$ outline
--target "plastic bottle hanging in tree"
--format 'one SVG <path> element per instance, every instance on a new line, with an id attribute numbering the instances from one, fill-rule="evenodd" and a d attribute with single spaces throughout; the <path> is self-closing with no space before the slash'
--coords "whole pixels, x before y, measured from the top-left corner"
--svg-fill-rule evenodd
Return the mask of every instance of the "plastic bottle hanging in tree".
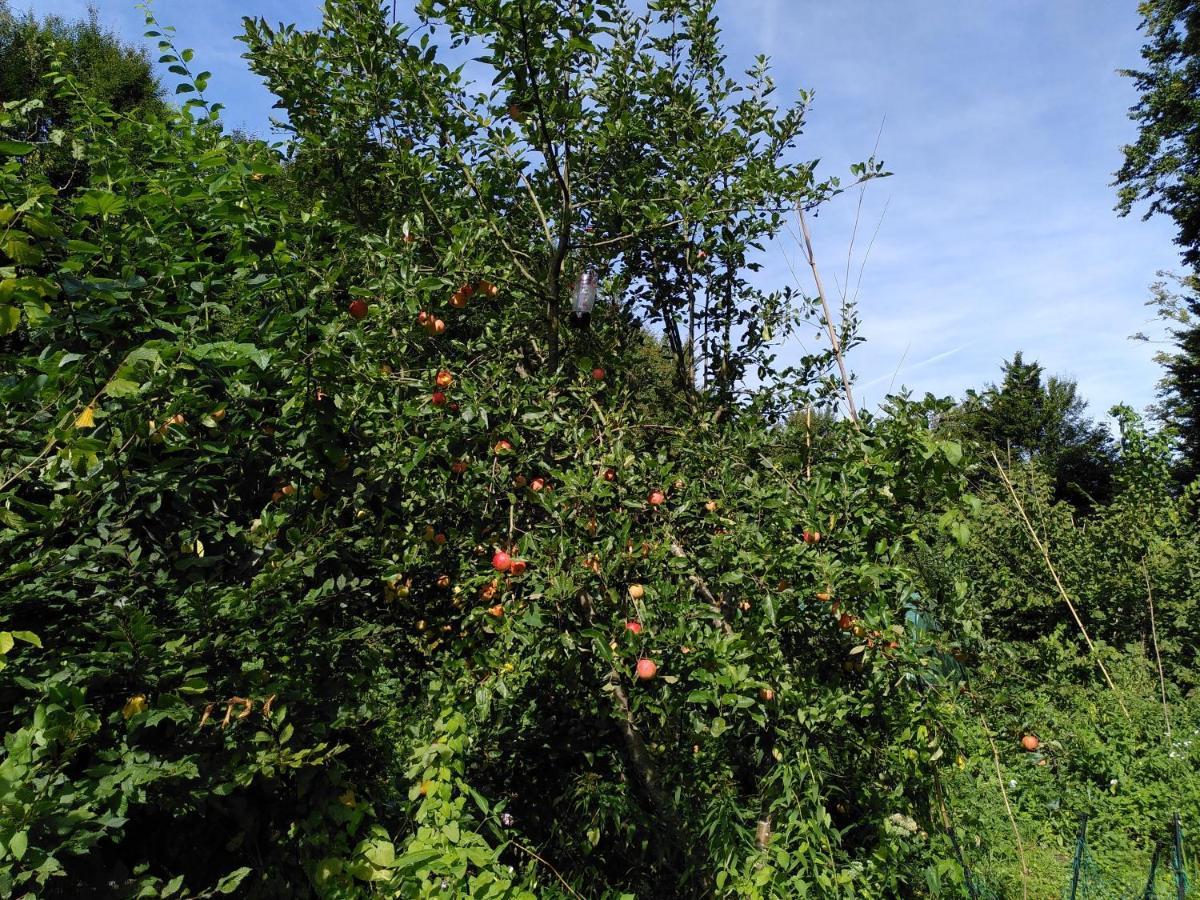
<path id="1" fill-rule="evenodd" d="M 596 300 L 598 285 L 598 275 L 594 269 L 587 268 L 580 275 L 574 289 L 573 308 L 573 319 L 576 324 L 582 326 L 587 326 Z"/>

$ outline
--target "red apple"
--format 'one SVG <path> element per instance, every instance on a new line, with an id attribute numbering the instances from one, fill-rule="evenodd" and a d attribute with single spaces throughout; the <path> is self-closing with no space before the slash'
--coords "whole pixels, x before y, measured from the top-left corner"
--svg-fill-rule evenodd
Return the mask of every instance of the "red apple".
<path id="1" fill-rule="evenodd" d="M 348 309 L 351 316 L 355 319 L 359 320 L 365 317 L 368 312 L 368 305 L 363 299 L 356 299 L 350 303 Z"/>
<path id="2" fill-rule="evenodd" d="M 426 311 L 423 310 L 419 312 L 417 319 L 419 325 L 424 326 L 430 321 L 430 314 Z"/>
<path id="3" fill-rule="evenodd" d="M 516 576 L 523 574 L 527 567 L 527 561 L 519 559 L 513 559 L 509 571 L 511 575 Z"/>
<path id="4" fill-rule="evenodd" d="M 628 621 L 625 626 L 626 630 L 635 635 L 640 634 L 642 630 L 642 626 L 640 622 L 636 621 Z"/>
<path id="5" fill-rule="evenodd" d="M 513 449 L 513 445 L 506 439 L 500 439 L 494 446 L 494 450 L 495 454 L 499 455 L 503 453 L 511 452 Z"/>
<path id="6" fill-rule="evenodd" d="M 605 480 L 611 482 L 615 480 L 616 474 L 616 470 L 612 468 L 608 468 L 604 471 L 603 476 Z"/>
<path id="7" fill-rule="evenodd" d="M 512 560 L 509 554 L 501 550 L 496 550 L 492 558 L 492 565 L 495 570 L 502 572 L 510 571 Z"/>
<path id="8" fill-rule="evenodd" d="M 535 477 L 529 484 L 530 489 L 535 492 L 541 491 L 546 485 L 544 478 L 540 477 Z"/>
<path id="9" fill-rule="evenodd" d="M 458 460 L 451 464 L 451 470 L 454 474 L 459 475 L 464 474 L 469 465 L 464 461 Z"/>
<path id="10" fill-rule="evenodd" d="M 440 407 L 446 404 L 447 398 L 443 392 L 439 391 L 435 391 L 431 396 L 431 402 L 433 406 Z"/>
<path id="11" fill-rule="evenodd" d="M 1022 737 L 1021 744 L 1024 749 L 1031 752 L 1036 751 L 1040 745 L 1040 740 L 1034 735 L 1028 734 Z"/>
<path id="12" fill-rule="evenodd" d="M 449 388 L 453 383 L 453 375 L 447 370 L 440 370 L 435 377 L 435 383 L 437 387 L 442 389 Z"/>
<path id="13" fill-rule="evenodd" d="M 638 660 L 636 669 L 638 678 L 642 680 L 649 680 L 654 678 L 657 672 L 657 666 L 653 660 L 646 658 L 642 658 Z"/>
<path id="14" fill-rule="evenodd" d="M 657 489 L 650 492 L 648 499 L 649 504 L 653 506 L 659 506 L 666 500 L 663 491 Z"/>
<path id="15" fill-rule="evenodd" d="M 604 369 L 600 367 L 597 367 L 593 369 L 591 374 L 593 379 L 597 381 L 601 381 L 605 379 L 606 373 Z"/>
<path id="16" fill-rule="evenodd" d="M 838 620 L 839 627 L 843 630 L 850 630 L 854 625 L 855 621 L 855 617 L 848 613 L 842 613 Z"/>

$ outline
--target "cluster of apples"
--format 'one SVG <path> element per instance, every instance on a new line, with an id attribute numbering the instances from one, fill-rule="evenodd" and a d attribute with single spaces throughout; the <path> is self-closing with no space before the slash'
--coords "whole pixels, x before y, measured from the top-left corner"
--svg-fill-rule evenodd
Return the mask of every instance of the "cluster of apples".
<path id="1" fill-rule="evenodd" d="M 499 574 L 517 578 L 526 572 L 527 562 L 522 559 L 513 558 L 509 552 L 501 549 L 496 549 L 493 554 L 491 562 L 492 568 Z M 494 599 L 498 589 L 497 581 L 492 581 L 484 587 L 481 593 L 482 599 L 489 602 Z M 488 614 L 496 618 L 502 617 L 504 612 L 503 605 L 498 603 L 487 609 Z"/>
<path id="2" fill-rule="evenodd" d="M 467 282 L 463 284 L 451 295 L 450 304 L 454 309 L 462 309 L 466 307 L 469 300 L 474 296 L 481 296 L 494 299 L 499 293 L 499 288 L 492 282 L 485 280 L 480 280 L 475 282 Z M 417 317 L 417 323 L 431 336 L 437 336 L 443 334 L 447 327 L 445 321 L 436 315 L 425 310 L 421 310 Z"/>
<path id="3" fill-rule="evenodd" d="M 444 407 L 448 402 L 447 391 L 454 385 L 454 378 L 450 371 L 443 369 L 436 374 L 434 381 L 434 390 L 430 397 L 430 403 L 435 407 Z M 456 409 L 458 404 L 451 404 L 451 409 Z"/>
<path id="4" fill-rule="evenodd" d="M 441 319 L 423 310 L 418 313 L 417 320 L 418 324 L 431 336 L 442 335 L 446 329 L 446 323 Z"/>
<path id="5" fill-rule="evenodd" d="M 457 309 L 465 308 L 469 299 L 476 295 L 492 299 L 498 296 L 499 290 L 496 285 L 486 280 L 480 280 L 474 283 L 463 283 L 452 295 L 450 301 L 451 306 Z"/>

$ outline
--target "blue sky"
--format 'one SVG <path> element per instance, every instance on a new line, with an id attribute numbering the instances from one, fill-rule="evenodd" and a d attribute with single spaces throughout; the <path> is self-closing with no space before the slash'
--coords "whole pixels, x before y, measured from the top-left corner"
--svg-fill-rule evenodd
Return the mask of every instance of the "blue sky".
<path id="1" fill-rule="evenodd" d="M 1111 182 L 1123 145 L 1136 135 L 1125 113 L 1136 97 L 1117 69 L 1139 63 L 1136 0 L 1005 0 L 970 4 L 955 0 L 727 0 L 718 5 L 733 69 L 745 68 L 758 52 L 771 55 L 782 98 L 803 87 L 816 92 L 800 155 L 821 160 L 824 173 L 838 174 L 870 154 L 879 138 L 879 155 L 895 175 L 870 186 L 864 197 L 849 282 L 856 283 L 865 245 L 879 227 L 857 294 L 867 343 L 851 356 L 861 406 L 875 407 L 891 387 L 951 396 L 997 378 L 1001 361 L 1020 349 L 1052 373 L 1076 378 L 1096 417 L 1119 401 L 1141 408 L 1151 401 L 1159 370 L 1152 358 L 1155 347 L 1127 338 L 1153 326 L 1144 303 L 1157 270 L 1178 268 L 1169 222 L 1116 217 Z M 226 104 L 228 123 L 266 136 L 272 100 L 241 58 L 240 17 L 246 13 L 309 27 L 320 19 L 317 0 L 162 0 L 154 5 L 160 20 L 177 28 L 178 43 L 196 49 L 197 63 L 214 72 L 208 94 Z M 829 290 L 843 283 L 858 197 L 848 193 L 812 221 L 818 260 Z M 769 252 L 763 282 L 778 285 L 805 274 L 803 260 L 789 236 Z M 129 39 L 140 39 L 143 19 L 131 0 L 94 0 L 102 21 Z M 32 0 L 35 11 L 83 16 L 88 0 Z"/>

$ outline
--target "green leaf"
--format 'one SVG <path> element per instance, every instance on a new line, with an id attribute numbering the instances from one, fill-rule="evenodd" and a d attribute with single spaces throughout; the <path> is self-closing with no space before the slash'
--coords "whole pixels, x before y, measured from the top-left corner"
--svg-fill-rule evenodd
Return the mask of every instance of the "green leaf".
<path id="1" fill-rule="evenodd" d="M 135 382 L 121 378 L 114 378 L 105 385 L 104 393 L 113 397 L 124 397 L 133 395 L 139 392 L 141 385 Z"/>
<path id="2" fill-rule="evenodd" d="M 11 633 L 13 638 L 26 642 L 36 647 L 41 648 L 42 644 L 40 637 L 36 634 L 30 631 L 15 631 Z"/>
<path id="3" fill-rule="evenodd" d="M 12 649 L 15 643 L 13 634 L 9 632 L 5 631 L 0 633 L 0 655 L 5 655 Z"/>
<path id="4" fill-rule="evenodd" d="M 17 861 L 21 860 L 24 856 L 28 847 L 28 833 L 24 830 L 13 835 L 9 842 L 9 849 Z"/>
<path id="5" fill-rule="evenodd" d="M 34 151 L 35 145 L 27 142 L 7 140 L 0 140 L 0 155 L 15 156 L 24 156 Z"/>
<path id="6" fill-rule="evenodd" d="M 0 336 L 10 334 L 16 330 L 20 323 L 21 317 L 19 308 L 11 305 L 0 305 Z"/>
<path id="7" fill-rule="evenodd" d="M 236 890 L 242 881 L 252 870 L 248 867 L 242 867 L 229 873 L 221 878 L 217 883 L 215 888 L 219 893 L 226 894 L 231 894 Z"/>
<path id="8" fill-rule="evenodd" d="M 376 840 L 368 844 L 364 850 L 364 856 L 373 865 L 380 868 L 391 868 L 395 863 L 395 851 L 394 846 L 390 841 Z"/>

